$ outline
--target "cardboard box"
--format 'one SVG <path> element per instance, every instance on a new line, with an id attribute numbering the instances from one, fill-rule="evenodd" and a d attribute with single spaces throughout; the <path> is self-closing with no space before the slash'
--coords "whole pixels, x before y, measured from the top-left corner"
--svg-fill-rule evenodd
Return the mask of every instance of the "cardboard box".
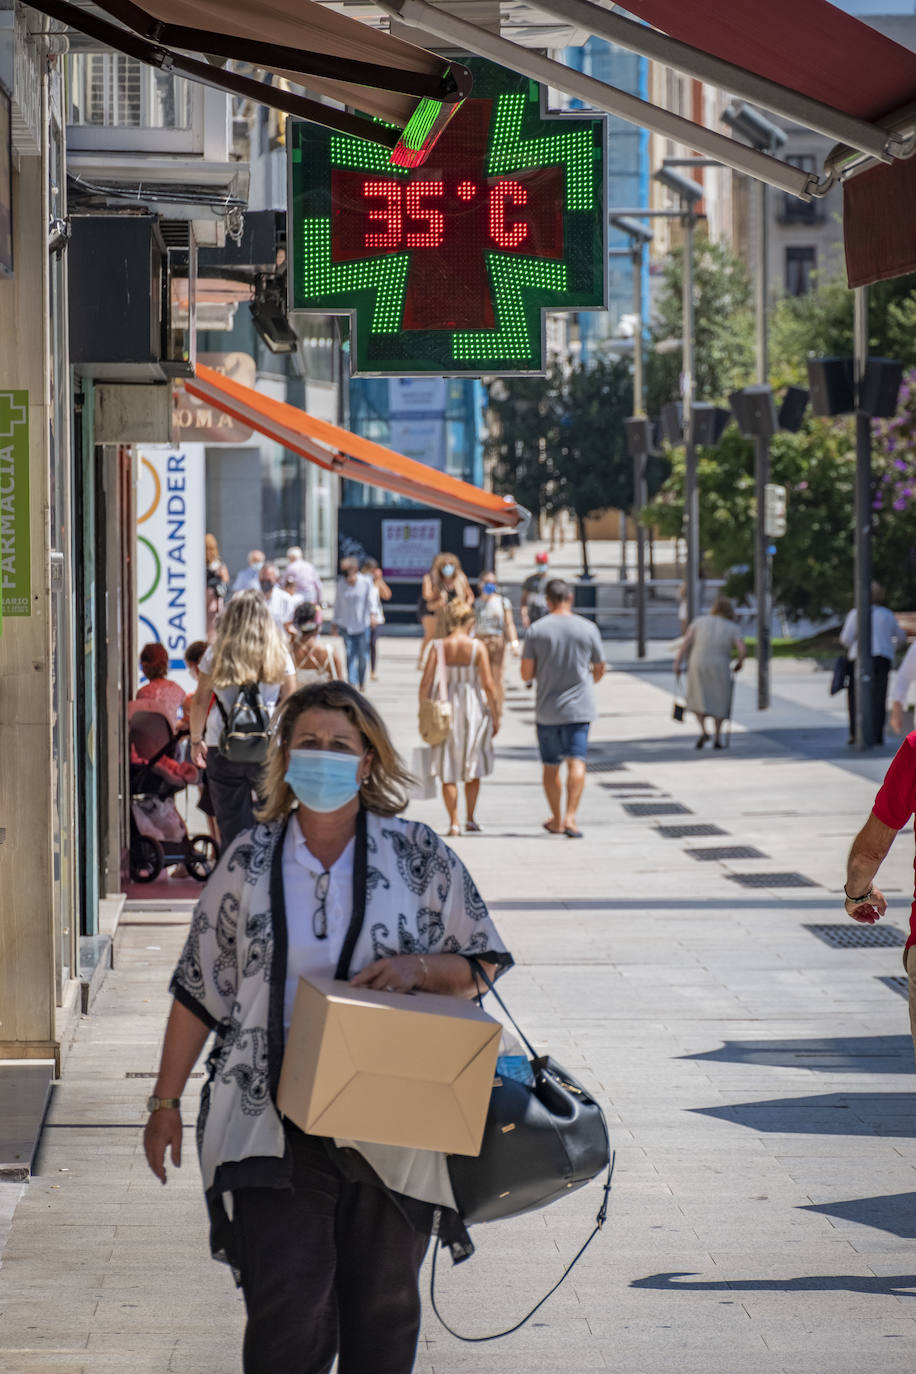
<path id="1" fill-rule="evenodd" d="M 330 977 L 300 978 L 279 1084 L 278 1109 L 307 1133 L 352 1140 L 469 1155 L 479 1154 L 493 1081 L 502 1026 L 470 1000 L 427 993 L 399 994 L 356 988 Z"/>

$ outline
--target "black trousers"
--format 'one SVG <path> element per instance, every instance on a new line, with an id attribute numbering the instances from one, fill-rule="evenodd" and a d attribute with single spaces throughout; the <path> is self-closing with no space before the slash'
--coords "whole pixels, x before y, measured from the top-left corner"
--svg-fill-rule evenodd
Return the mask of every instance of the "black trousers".
<path id="1" fill-rule="evenodd" d="M 886 714 L 887 691 L 891 660 L 883 656 L 874 655 L 872 659 L 872 718 L 874 743 L 879 744 L 883 743 Z M 856 734 L 855 715 L 856 709 L 855 678 L 855 662 L 850 667 L 850 675 L 847 689 L 850 738 L 854 739 Z"/>
<path id="2" fill-rule="evenodd" d="M 345 1179 L 320 1140 L 286 1125 L 293 1154 L 293 1191 L 249 1187 L 234 1191 L 235 1224 L 240 1256 L 241 1280 L 248 1314 L 243 1361 L 245 1374 L 328 1374 L 337 1354 L 339 1374 L 408 1374 L 413 1369 L 420 1324 L 419 1274 L 429 1237 L 414 1230 L 381 1188 Z"/>
<path id="3" fill-rule="evenodd" d="M 213 747 L 207 751 L 207 779 L 211 804 L 220 832 L 221 845 L 223 852 L 238 834 L 254 825 L 254 810 L 252 794 L 256 788 L 264 765 L 248 763 L 235 763 L 226 758 Z"/>

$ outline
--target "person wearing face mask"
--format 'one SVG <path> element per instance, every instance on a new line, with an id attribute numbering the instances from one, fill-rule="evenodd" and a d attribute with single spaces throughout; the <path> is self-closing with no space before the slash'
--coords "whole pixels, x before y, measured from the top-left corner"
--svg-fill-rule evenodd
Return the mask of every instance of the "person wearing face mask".
<path id="1" fill-rule="evenodd" d="M 474 997 L 476 985 L 467 959 L 477 957 L 492 977 L 513 964 L 473 882 L 460 860 L 427 825 L 399 817 L 407 803 L 408 776 L 372 703 L 346 683 L 315 683 L 294 693 L 283 707 L 265 776 L 260 823 L 228 847 L 202 895 L 170 987 L 174 996 L 143 1143 L 151 1170 L 165 1184 L 167 1150 L 177 1167 L 182 1149 L 181 1093 L 211 1031 L 217 1035 L 199 1126 L 199 1149 L 214 1256 L 234 1265 L 248 1309 L 243 1354 L 244 1374 L 327 1374 L 337 1357 L 339 1374 L 408 1374 L 413 1369 L 420 1322 L 418 1275 L 434 1223 L 441 1241 L 459 1247 L 466 1237 L 454 1212 L 445 1156 L 432 1152 L 335 1140 L 304 1133 L 277 1112 L 275 1095 L 299 977 L 334 974 L 351 922 L 358 931 L 349 966 L 351 984 L 405 995 L 417 988 L 447 996 Z"/>
<path id="2" fill-rule="evenodd" d="M 364 687 L 369 664 L 374 591 L 372 579 L 359 572 L 357 560 L 349 557 L 341 560 L 335 600 L 334 627 L 343 639 L 346 653 L 348 677 L 352 686 Z"/>
<path id="3" fill-rule="evenodd" d="M 292 597 L 278 585 L 279 574 L 276 565 L 272 563 L 266 563 L 260 572 L 259 585 L 271 616 L 278 628 L 282 631 L 291 618 L 295 607 Z"/>
<path id="4" fill-rule="evenodd" d="M 473 592 L 456 556 L 443 551 L 434 560 L 429 571 L 423 579 L 418 610 L 423 630 L 423 641 L 420 648 L 417 667 L 421 670 L 425 665 L 428 646 L 435 639 L 444 637 L 447 633 L 445 621 L 448 606 L 456 600 L 474 606 Z"/>
<path id="5" fill-rule="evenodd" d="M 259 583 L 261 572 L 265 564 L 266 558 L 264 552 L 258 549 L 252 549 L 247 556 L 246 566 L 238 572 L 232 586 L 232 596 L 242 591 L 256 589 Z"/>
<path id="6" fill-rule="evenodd" d="M 519 654 L 519 643 L 511 604 L 508 598 L 499 593 L 495 573 L 490 570 L 483 573 L 478 583 L 479 594 L 475 604 L 475 637 L 486 647 L 495 690 L 501 712 L 504 700 L 504 666 L 506 647 L 508 643 L 515 654 Z"/>

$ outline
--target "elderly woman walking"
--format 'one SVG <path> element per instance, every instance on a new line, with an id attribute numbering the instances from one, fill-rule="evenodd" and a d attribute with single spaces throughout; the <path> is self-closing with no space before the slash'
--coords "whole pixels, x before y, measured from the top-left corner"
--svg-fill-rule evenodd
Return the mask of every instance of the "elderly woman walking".
<path id="1" fill-rule="evenodd" d="M 476 985 L 468 960 L 476 957 L 491 977 L 512 962 L 464 865 L 426 825 L 401 819 L 409 779 L 380 717 L 366 698 L 345 682 L 316 683 L 293 693 L 282 712 L 266 775 L 261 821 L 225 852 L 199 903 L 171 987 L 174 996 L 145 1134 L 145 1151 L 153 1173 L 165 1184 L 165 1153 L 178 1166 L 183 1132 L 179 1107 L 186 1080 L 211 1031 L 216 1032 L 197 1128 L 214 1257 L 230 1261 L 239 1273 L 248 1315 L 244 1346 L 244 1374 L 329 1374 L 336 1356 L 339 1374 L 408 1374 L 413 1367 L 420 1322 L 418 1274 L 437 1212 L 440 1238 L 447 1239 L 453 1201 L 445 1156 L 391 1147 L 347 1146 L 303 1132 L 277 1112 L 276 1091 L 299 977 L 334 974 L 354 913 L 363 917 L 350 965 L 353 985 L 408 994 L 415 988 L 455 997 L 473 997 Z"/>
<path id="2" fill-rule="evenodd" d="M 730 717 L 733 685 L 731 660 L 733 653 L 737 655 L 734 671 L 739 671 L 746 655 L 746 647 L 737 627 L 734 606 L 729 598 L 720 595 L 707 615 L 701 615 L 689 626 L 676 656 L 674 667 L 677 676 L 686 658 L 688 669 L 686 701 L 688 709 L 695 713 L 701 732 L 695 748 L 700 749 L 711 739 L 706 727 L 707 716 L 714 720 L 714 749 L 722 749 L 721 732 L 724 721 Z"/>

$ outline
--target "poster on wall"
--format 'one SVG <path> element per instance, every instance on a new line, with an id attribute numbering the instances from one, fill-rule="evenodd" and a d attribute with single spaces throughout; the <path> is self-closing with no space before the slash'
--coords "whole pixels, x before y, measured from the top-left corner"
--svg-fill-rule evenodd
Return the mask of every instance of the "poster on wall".
<path id="1" fill-rule="evenodd" d="M 23 390 L 0 391 L 0 602 L 3 617 L 27 617 L 31 615 L 30 546 L 29 425 L 28 390 Z"/>
<path id="2" fill-rule="evenodd" d="M 169 655 L 169 676 L 191 690 L 195 684 L 185 669 L 184 653 L 190 643 L 206 638 L 205 485 L 205 454 L 203 445 L 187 445 L 181 448 L 145 447 L 139 452 L 136 546 L 139 646 L 152 641 L 164 643 Z"/>
<path id="3" fill-rule="evenodd" d="M 382 564 L 384 576 L 418 580 L 422 578 L 441 549 L 441 521 L 437 519 L 417 520 L 399 520 L 391 519 L 382 521 Z"/>
<path id="4" fill-rule="evenodd" d="M 389 442 L 392 449 L 398 453 L 440 471 L 446 471 L 446 432 L 444 418 L 399 418 L 391 417 L 389 429 Z"/>

